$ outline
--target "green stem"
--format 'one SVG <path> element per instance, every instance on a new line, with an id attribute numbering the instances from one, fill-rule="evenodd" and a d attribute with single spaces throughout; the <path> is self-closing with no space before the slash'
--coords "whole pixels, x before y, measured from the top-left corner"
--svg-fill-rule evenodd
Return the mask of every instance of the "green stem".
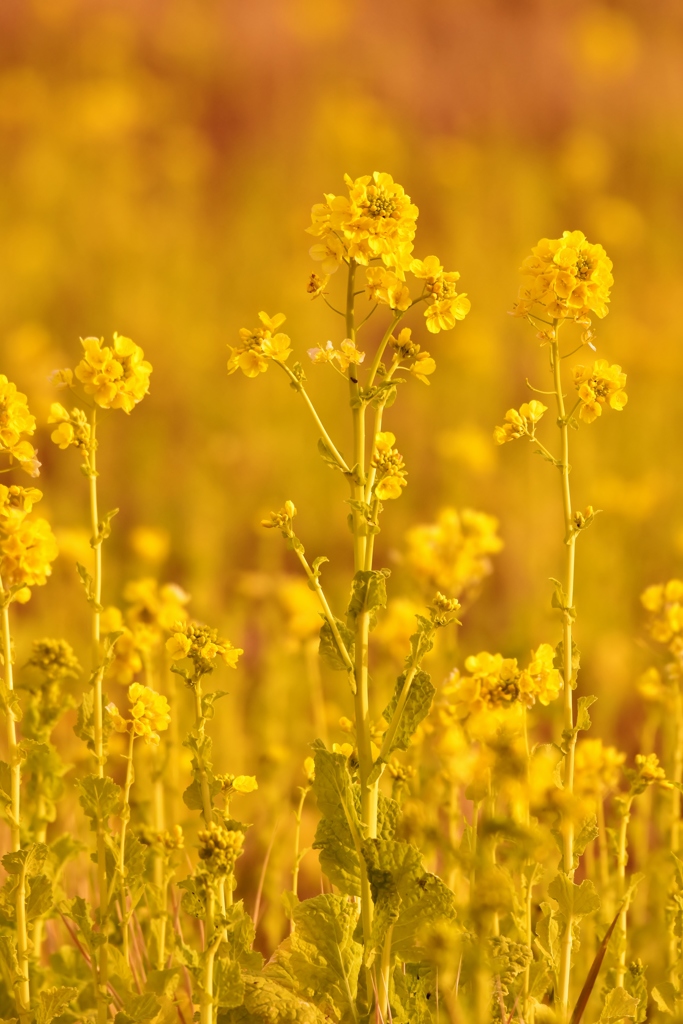
<path id="1" fill-rule="evenodd" d="M 619 830 L 617 867 L 618 871 L 618 895 L 622 903 L 619 923 L 620 933 L 620 942 L 616 978 L 616 987 L 623 987 L 626 973 L 627 920 L 628 906 L 624 899 L 626 888 L 626 868 L 628 861 L 627 842 L 628 827 L 633 796 L 626 799 L 621 817 Z"/>
<path id="2" fill-rule="evenodd" d="M 125 879 L 125 843 L 128 823 L 130 819 L 130 792 L 134 778 L 133 759 L 135 733 L 131 730 L 129 742 L 123 801 L 123 807 L 121 815 L 121 828 L 119 844 L 119 872 L 121 889 L 122 923 L 123 957 L 130 966 L 129 930 L 130 912 L 128 908 L 128 889 Z"/>
<path id="3" fill-rule="evenodd" d="M 392 953 L 392 939 L 394 927 L 392 923 L 387 930 L 382 951 L 379 978 L 378 1004 L 381 1016 L 380 1020 L 387 1021 L 389 1008 L 391 985 Z"/>
<path id="4" fill-rule="evenodd" d="M 202 760 L 198 757 L 198 768 L 200 775 L 200 786 L 202 801 L 202 813 L 207 826 L 212 822 L 213 818 L 212 804 L 210 790 L 206 770 Z M 202 707 L 202 692 L 200 679 L 197 679 L 194 684 L 193 689 L 195 700 L 196 728 L 201 741 L 205 734 L 205 724 L 206 720 L 203 714 Z"/>
<path id="5" fill-rule="evenodd" d="M 563 638 L 564 720 L 564 736 L 566 747 L 564 767 L 564 789 L 570 801 L 574 788 L 574 769 L 576 738 L 574 731 L 573 685 L 573 637 L 575 562 L 576 533 L 573 527 L 569 476 L 571 468 L 569 460 L 569 431 L 562 387 L 561 362 L 557 337 L 559 325 L 555 323 L 555 335 L 551 345 L 551 361 L 561 441 L 561 457 L 560 464 L 566 552 L 566 561 L 562 615 Z M 571 968 L 572 936 L 572 921 L 571 914 L 565 924 L 561 948 L 560 975 L 560 995 L 561 1019 L 566 1020 L 568 1010 Z M 563 822 L 563 870 L 572 880 L 574 875 L 574 824 L 568 814 Z"/>
<path id="6" fill-rule="evenodd" d="M 15 907 L 16 911 L 16 932 L 18 971 L 18 982 L 16 988 L 16 1000 L 17 1010 L 21 1024 L 27 1024 L 31 1017 L 30 1000 L 29 956 L 26 905 L 27 890 L 26 881 L 26 865 L 24 864 L 21 870 L 17 887 Z"/>
<path id="7" fill-rule="evenodd" d="M 91 414 L 90 446 L 88 455 L 90 520 L 94 557 L 93 588 L 93 603 L 91 623 L 91 661 L 94 678 L 94 696 L 93 705 L 95 758 L 97 775 L 104 779 L 103 694 L 103 671 L 101 660 L 100 612 L 102 588 L 102 554 L 99 530 L 96 455 L 97 442 L 96 437 L 97 416 L 95 407 Z M 96 833 L 97 847 L 97 869 L 99 904 L 99 928 L 104 931 L 108 905 L 105 831 L 104 822 L 98 821 Z M 108 1013 L 108 960 L 107 941 L 100 946 L 98 957 L 97 1011 L 98 1024 L 106 1024 Z"/>
<path id="8" fill-rule="evenodd" d="M 318 575 L 314 573 L 305 556 L 303 549 L 298 542 L 294 547 L 295 552 L 305 572 L 311 587 L 317 596 L 341 658 L 345 665 L 352 691 L 356 690 L 355 668 L 339 631 L 336 620 L 321 586 Z"/>
<path id="9" fill-rule="evenodd" d="M 207 904 L 205 918 L 205 926 L 207 947 L 204 952 L 204 983 L 200 1007 L 200 1024 L 214 1024 L 214 970 L 215 956 L 222 939 L 222 934 L 220 930 L 215 936 L 215 894 L 211 888 L 207 894 Z"/>
<path id="10" fill-rule="evenodd" d="M 278 365 L 286 372 L 296 390 L 301 394 L 313 417 L 321 436 L 327 447 L 333 456 L 340 470 L 345 474 L 349 474 L 350 470 L 347 464 L 335 445 L 323 424 L 321 419 L 314 405 L 301 381 L 297 377 L 295 373 L 284 363 L 278 361 Z"/>
<path id="11" fill-rule="evenodd" d="M 294 861 L 292 875 L 292 890 L 294 895 L 298 897 L 298 879 L 301 860 L 300 845 L 301 826 L 303 809 L 306 798 L 309 791 L 309 787 L 301 787 L 301 794 L 295 815 Z M 294 926 L 292 921 L 292 931 Z"/>

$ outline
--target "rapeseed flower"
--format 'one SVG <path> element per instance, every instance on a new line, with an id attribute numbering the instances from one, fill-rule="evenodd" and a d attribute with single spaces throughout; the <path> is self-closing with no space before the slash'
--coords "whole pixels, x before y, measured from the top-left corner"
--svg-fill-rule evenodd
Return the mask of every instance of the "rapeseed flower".
<path id="1" fill-rule="evenodd" d="M 641 602 L 643 606 L 650 614 L 647 626 L 649 632 L 653 639 L 660 643 L 669 644 L 683 632 L 683 580 L 673 579 L 664 584 L 650 585 L 641 595 Z"/>
<path id="2" fill-rule="evenodd" d="M 6 452 L 9 456 L 10 466 L 16 461 L 23 470 L 33 477 L 38 476 L 40 467 L 35 448 L 26 438 L 35 432 L 36 420 L 29 410 L 27 397 L 17 389 L 16 385 L 10 382 L 5 375 L 0 374 L 0 452 Z"/>
<path id="3" fill-rule="evenodd" d="M 520 268 L 523 276 L 514 313 L 519 316 L 528 316 L 538 306 L 553 320 L 585 317 L 592 312 L 601 318 L 607 315 L 610 290 L 613 283 L 612 262 L 601 245 L 589 243 L 582 231 L 565 231 L 560 239 L 543 238 L 532 250 L 532 255 L 526 258 Z"/>
<path id="4" fill-rule="evenodd" d="M 424 260 L 413 260 L 410 267 L 411 271 L 417 278 L 425 281 L 424 290 L 430 299 L 425 311 L 426 324 L 429 331 L 433 333 L 452 329 L 457 321 L 464 319 L 471 307 L 470 301 L 465 293 L 458 293 L 456 284 L 460 277 L 459 271 L 445 272 L 436 256 L 429 256 Z"/>
<path id="5" fill-rule="evenodd" d="M 405 311 L 410 307 L 412 302 L 410 292 L 403 279 L 394 272 L 383 267 L 370 267 L 366 272 L 366 290 L 370 300 L 400 311 Z"/>
<path id="6" fill-rule="evenodd" d="M 436 370 L 436 362 L 427 351 L 421 351 L 420 345 L 412 340 L 411 328 L 403 328 L 396 337 L 390 334 L 389 343 L 394 349 L 401 362 L 406 364 L 405 368 L 419 380 L 428 385 L 431 383 L 427 378 Z"/>
<path id="7" fill-rule="evenodd" d="M 365 352 L 359 350 L 352 339 L 344 339 L 341 343 L 339 349 L 335 348 L 333 342 L 328 340 L 325 346 L 320 345 L 308 350 L 309 358 L 315 363 L 329 362 L 338 368 L 344 374 L 350 365 L 357 365 L 363 362 L 365 358 Z"/>
<path id="8" fill-rule="evenodd" d="M 30 587 L 45 584 L 52 571 L 51 564 L 58 555 L 57 543 L 49 523 L 44 518 L 32 519 L 27 517 L 34 503 L 43 496 L 36 488 L 7 487 L 3 485 L 0 491 L 0 573 L 4 588 L 21 587 L 12 599 L 25 604 L 30 598 Z"/>
<path id="9" fill-rule="evenodd" d="M 326 194 L 324 203 L 315 204 L 312 209 L 312 222 L 307 231 L 321 240 L 310 249 L 311 257 L 322 262 L 323 274 L 333 274 L 343 262 L 351 259 L 366 267 L 369 261 L 378 257 L 402 279 L 410 263 L 418 211 L 400 185 L 388 173 L 376 172 L 353 180 L 346 174 L 344 180 L 349 192 L 348 197 Z"/>
<path id="10" fill-rule="evenodd" d="M 81 340 L 84 351 L 84 357 L 75 369 L 75 376 L 83 385 L 86 393 L 93 396 L 96 404 L 103 408 L 121 409 L 129 414 L 149 391 L 149 380 L 152 370 L 151 364 L 145 360 L 143 350 L 129 338 L 114 333 L 112 346 L 104 345 L 103 339 L 89 337 Z"/>
<path id="11" fill-rule="evenodd" d="M 602 414 L 602 407 L 607 403 L 615 411 L 622 411 L 627 402 L 627 396 L 623 389 L 626 382 L 626 375 L 618 364 L 611 365 L 605 360 L 601 359 L 594 362 L 592 367 L 579 365 L 573 368 L 574 383 L 581 401 L 580 418 L 587 423 L 591 423 Z"/>
<path id="12" fill-rule="evenodd" d="M 375 444 L 375 453 L 372 460 L 372 466 L 376 471 L 375 496 L 381 500 L 394 499 L 399 498 L 407 482 L 407 473 L 404 466 L 403 458 L 393 447 L 396 439 L 392 432 L 381 432 L 376 435 Z"/>
<path id="13" fill-rule="evenodd" d="M 149 687 L 139 683 L 133 683 L 128 690 L 128 697 L 130 704 L 130 718 L 124 718 L 114 703 L 107 705 L 115 729 L 119 732 L 132 734 L 136 737 L 141 737 L 149 744 L 155 746 L 160 742 L 159 733 L 168 729 L 170 722 L 170 708 L 166 698 Z"/>
<path id="14" fill-rule="evenodd" d="M 277 330 L 285 320 L 285 315 L 281 313 L 271 317 L 262 311 L 258 315 L 262 326 L 251 329 L 243 328 L 238 332 L 242 343 L 236 347 L 228 346 L 230 353 L 227 366 L 229 375 L 240 369 L 248 377 L 253 378 L 266 371 L 271 360 L 285 363 L 291 352 L 291 342 L 287 335 Z"/>
<path id="15" fill-rule="evenodd" d="M 230 668 L 235 668 L 243 649 L 236 648 L 227 640 L 218 638 L 217 631 L 196 623 L 187 623 L 179 620 L 174 625 L 171 637 L 166 642 L 166 649 L 173 661 L 189 658 L 195 663 L 195 668 L 203 674 L 213 670 L 212 662 L 219 656 Z"/>
<path id="16" fill-rule="evenodd" d="M 527 668 L 523 670 L 519 677 L 518 684 L 522 701 L 530 707 L 537 701 L 546 706 L 560 694 L 563 684 L 563 679 L 561 673 L 554 665 L 555 650 L 550 644 L 543 643 L 531 655 L 531 660 Z"/>
<path id="17" fill-rule="evenodd" d="M 73 408 L 70 413 L 60 402 L 51 403 L 50 412 L 47 422 L 57 424 L 51 435 L 51 439 L 60 449 L 65 450 L 72 445 L 84 452 L 88 452 L 91 441 L 91 430 L 86 413 L 78 408 Z"/>
<path id="18" fill-rule="evenodd" d="M 492 571 L 491 556 L 502 549 L 503 543 L 498 534 L 498 521 L 495 517 L 469 509 L 457 510 L 448 506 L 441 511 L 435 523 L 418 525 L 406 532 L 406 561 L 410 569 L 432 590 L 437 589 L 458 597 L 474 592 Z"/>
<path id="19" fill-rule="evenodd" d="M 494 434 L 494 439 L 499 445 L 523 436 L 534 437 L 536 425 L 547 410 L 547 406 L 537 400 L 532 400 L 522 405 L 519 410 L 511 409 L 506 412 L 504 425 L 495 427 Z"/>
<path id="20" fill-rule="evenodd" d="M 616 747 L 604 745 L 601 739 L 585 738 L 577 742 L 575 757 L 576 787 L 582 794 L 591 794 L 600 799 L 618 787 L 621 776 L 621 770 L 626 760 L 626 754 L 619 751 Z"/>

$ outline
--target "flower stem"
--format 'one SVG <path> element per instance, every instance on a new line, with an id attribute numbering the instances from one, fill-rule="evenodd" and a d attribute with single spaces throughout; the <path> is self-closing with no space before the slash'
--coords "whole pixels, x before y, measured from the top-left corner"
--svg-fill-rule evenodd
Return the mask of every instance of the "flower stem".
<path id="1" fill-rule="evenodd" d="M 119 872 L 121 889 L 122 923 L 123 955 L 127 963 L 130 963 L 129 932 L 130 913 L 128 907 L 128 890 L 125 879 L 125 846 L 127 827 L 130 817 L 130 792 L 134 778 L 133 759 L 135 733 L 131 730 L 128 749 L 126 773 L 124 786 L 123 807 L 121 815 L 121 828 L 119 844 Z"/>
<path id="2" fill-rule="evenodd" d="M 623 987 L 626 973 L 627 929 L 628 901 L 624 900 L 626 888 L 626 867 L 628 862 L 627 845 L 628 828 L 633 797 L 625 799 L 623 810 L 621 814 L 618 842 L 618 857 L 617 861 L 618 877 L 618 896 L 623 902 L 619 920 L 620 936 L 620 943 L 616 975 L 616 987 Z"/>
<path id="3" fill-rule="evenodd" d="M 569 477 L 571 468 L 569 460 L 569 431 L 562 388 L 561 361 L 557 336 L 559 326 L 557 322 L 550 352 L 561 441 L 561 455 L 559 467 L 561 474 L 566 553 L 565 578 L 563 582 L 564 595 L 562 611 L 563 640 L 564 718 L 564 737 L 566 748 L 564 767 L 564 790 L 570 800 L 574 789 L 574 769 L 576 738 L 574 728 L 573 687 L 573 641 L 575 558 L 576 533 L 573 527 L 571 496 Z M 571 966 L 572 940 L 572 918 L 566 920 L 561 949 L 560 976 L 560 1016 L 563 1021 L 568 1013 Z M 574 824 L 568 814 L 563 822 L 563 870 L 572 880 L 574 875 Z"/>
<path id="4" fill-rule="evenodd" d="M 202 756 L 198 755 L 198 768 L 200 775 L 200 784 L 202 803 L 202 813 L 207 826 L 212 822 L 213 818 L 212 805 L 208 779 Z M 202 695 L 201 682 L 198 678 L 194 683 L 193 690 L 195 698 L 196 728 L 200 741 L 203 740 L 205 733 L 205 724 L 206 720 L 202 708 Z"/>

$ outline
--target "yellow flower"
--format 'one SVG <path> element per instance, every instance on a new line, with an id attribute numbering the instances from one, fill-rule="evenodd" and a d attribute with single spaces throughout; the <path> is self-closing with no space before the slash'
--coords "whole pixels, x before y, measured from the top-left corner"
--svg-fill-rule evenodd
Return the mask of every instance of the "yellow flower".
<path id="1" fill-rule="evenodd" d="M 233 779 L 232 788 L 237 792 L 243 794 L 248 794 L 258 790 L 258 782 L 254 776 L 238 775 Z"/>
<path id="2" fill-rule="evenodd" d="M 86 415 L 82 410 L 75 408 L 69 413 L 61 403 L 56 402 L 51 404 L 47 422 L 57 424 L 56 428 L 51 435 L 51 440 L 61 448 L 65 449 L 73 445 L 83 450 L 88 449 L 90 442 L 90 426 Z"/>
<path id="3" fill-rule="evenodd" d="M 126 615 L 128 622 L 134 627 L 144 626 L 156 633 L 168 632 L 179 622 L 185 621 L 187 614 L 186 606 L 191 597 L 177 584 L 169 583 L 160 586 L 152 576 L 128 582 L 124 590 L 124 598 L 129 604 Z"/>
<path id="4" fill-rule="evenodd" d="M 306 757 L 304 760 L 304 774 L 309 785 L 312 784 L 315 779 L 315 762 L 313 757 Z"/>
<path id="5" fill-rule="evenodd" d="M 537 700 L 542 704 L 547 706 L 550 702 L 558 697 L 563 687 L 563 680 L 560 672 L 553 665 L 555 654 L 553 647 L 545 642 L 532 652 L 530 665 L 521 673 L 519 680 L 520 695 L 529 708 Z"/>
<path id="6" fill-rule="evenodd" d="M 60 423 L 58 427 L 51 433 L 51 440 L 61 449 L 66 449 L 74 442 L 74 427 L 69 423 Z"/>
<path id="7" fill-rule="evenodd" d="M 166 649 L 173 661 L 185 658 L 189 653 L 191 646 L 191 639 L 182 633 L 174 633 L 166 642 Z"/>
<path id="8" fill-rule="evenodd" d="M 602 414 L 602 407 L 606 402 L 615 411 L 622 411 L 627 402 L 627 396 L 623 389 L 626 382 L 626 375 L 618 364 L 611 365 L 605 360 L 594 361 L 593 367 L 577 366 L 573 368 L 574 382 L 581 401 L 580 418 L 589 424 Z"/>
<path id="9" fill-rule="evenodd" d="M 130 339 L 114 333 L 112 346 L 104 345 L 103 339 L 91 337 L 81 340 L 85 356 L 75 369 L 75 375 L 83 384 L 87 394 L 93 395 L 95 402 L 102 408 L 123 409 L 128 415 L 149 391 L 149 378 L 152 371 L 152 365 L 145 360 L 143 350 Z"/>
<path id="10" fill-rule="evenodd" d="M 218 638 L 217 631 L 197 623 L 179 621 L 174 624 L 172 635 L 166 642 L 166 650 L 174 661 L 189 657 L 201 675 L 212 670 L 212 663 L 219 655 L 229 667 L 235 668 L 243 650 L 232 646 L 230 641 Z"/>
<path id="11" fill-rule="evenodd" d="M 372 465 L 376 472 L 375 495 L 381 500 L 398 499 L 407 483 L 407 473 L 404 466 L 403 458 L 393 447 L 395 436 L 390 432 L 378 432 L 375 439 L 375 452 L 372 459 Z"/>
<path id="12" fill-rule="evenodd" d="M 605 746 L 601 739 L 587 739 L 580 740 L 577 744 L 575 757 L 576 787 L 581 793 L 593 794 L 602 798 L 618 786 L 621 776 L 621 768 L 626 759 L 626 755 L 613 746 Z"/>
<path id="13" fill-rule="evenodd" d="M 425 281 L 424 293 L 432 298 L 425 311 L 428 330 L 432 333 L 438 333 L 442 330 L 452 329 L 457 321 L 464 319 L 471 308 L 471 304 L 466 294 L 457 292 L 456 284 L 460 277 L 459 271 L 445 272 L 436 256 L 429 256 L 424 260 L 413 260 L 410 267 L 411 271 L 417 278 Z"/>
<path id="14" fill-rule="evenodd" d="M 430 383 L 427 377 L 435 371 L 436 363 L 427 351 L 420 351 L 420 345 L 412 340 L 411 328 L 403 328 L 395 338 L 392 334 L 389 338 L 389 343 L 395 350 L 401 361 L 408 363 L 407 368 L 413 375 L 426 384 Z"/>
<path id="15" fill-rule="evenodd" d="M 3 514 L 0 518 L 0 573 L 5 589 L 22 584 L 24 588 L 15 595 L 14 600 L 24 604 L 30 597 L 30 587 L 45 584 L 52 571 L 51 563 L 57 558 L 58 550 L 57 544 L 49 523 L 44 519 L 26 519 L 26 495 L 21 500 L 25 503 L 20 516 L 13 514 Z M 40 492 L 30 488 L 31 496 L 28 500 L 29 504 L 36 500 Z M 17 494 L 5 496 L 11 507 L 12 500 L 17 500 Z M 4 487 L 5 491 L 14 491 Z"/>
<path id="16" fill-rule="evenodd" d="M 497 710 L 507 708 L 516 702 L 520 694 L 519 681 L 520 673 L 516 659 L 506 659 L 500 654 L 491 654 L 485 651 L 468 657 L 465 662 L 465 667 L 469 675 L 457 677 L 450 692 L 456 716 L 461 719 L 488 710 Z"/>
<path id="17" fill-rule="evenodd" d="M 262 310 L 258 315 L 262 326 L 251 329 L 243 328 L 239 331 L 241 344 L 237 347 L 228 346 L 230 353 L 227 368 L 230 375 L 240 368 L 247 377 L 253 378 L 267 370 L 270 360 L 285 363 L 291 352 L 291 342 L 287 335 L 280 332 L 276 333 L 278 328 L 286 319 L 285 315 L 280 313 L 271 318 Z"/>
<path id="18" fill-rule="evenodd" d="M 498 536 L 498 521 L 495 517 L 469 509 L 459 511 L 448 506 L 441 511 L 435 523 L 416 525 L 406 533 L 406 561 L 410 569 L 423 581 L 430 591 L 437 589 L 458 597 L 474 592 L 492 571 L 490 556 L 499 552 L 504 544 Z"/>
<path id="19" fill-rule="evenodd" d="M 683 580 L 673 579 L 664 584 L 649 586 L 641 595 L 641 603 L 650 614 L 647 627 L 653 639 L 657 642 L 671 645 L 671 650 L 677 653 L 674 646 L 679 635 L 683 632 Z"/>
<path id="20" fill-rule="evenodd" d="M 115 727 L 116 731 L 132 733 L 135 737 L 142 737 L 149 745 L 158 745 L 160 741 L 159 733 L 168 729 L 170 722 L 170 708 L 166 698 L 149 687 L 139 683 L 133 683 L 128 690 L 128 698 L 131 705 L 129 719 L 125 719 L 120 713 L 114 703 L 107 706 Z"/>
<path id="21" fill-rule="evenodd" d="M 527 316 L 538 305 L 553 319 L 585 317 L 591 311 L 601 318 L 607 315 L 610 289 L 613 283 L 612 264 L 601 245 L 590 244 L 581 231 L 565 231 L 560 239 L 541 239 L 528 258 L 522 264 L 521 271 L 523 276 L 518 298 L 514 311 L 518 316 Z"/>
<path id="22" fill-rule="evenodd" d="M 322 261 L 323 273 L 334 273 L 344 260 L 350 259 L 367 266 L 370 260 L 379 257 L 402 278 L 410 262 L 418 210 L 410 201 L 403 188 L 386 173 L 375 172 L 354 181 L 347 174 L 344 179 L 349 191 L 348 197 L 326 194 L 324 203 L 313 205 L 311 226 L 306 230 L 321 240 L 310 249 L 312 258 Z"/>
<path id="23" fill-rule="evenodd" d="M 307 351 L 310 359 L 315 363 L 329 362 L 336 365 L 341 372 L 345 372 L 351 364 L 357 365 L 363 362 L 365 358 L 365 352 L 358 350 L 354 342 L 350 339 L 344 339 L 341 343 L 339 349 L 335 348 L 332 342 L 328 340 L 325 346 L 320 345 Z"/>
<path id="24" fill-rule="evenodd" d="M 15 460 L 30 476 L 38 476 L 40 465 L 37 459 L 35 450 L 31 443 L 26 440 L 26 436 L 30 436 L 35 432 L 36 422 L 35 417 L 30 413 L 26 396 L 18 391 L 15 384 L 11 383 L 5 375 L 0 374 L 0 450 L 8 453 L 11 465 Z"/>
<path id="25" fill-rule="evenodd" d="M 524 403 L 518 410 L 511 409 L 506 413 L 504 425 L 494 428 L 494 439 L 498 445 L 524 436 L 534 437 L 535 427 L 548 408 L 538 400 L 532 400 L 528 403 Z"/>
<path id="26" fill-rule="evenodd" d="M 401 278 L 394 272 L 383 267 L 374 267 L 368 269 L 366 273 L 366 288 L 369 300 L 388 306 L 393 309 L 404 311 L 410 307 L 411 301 L 410 291 Z"/>

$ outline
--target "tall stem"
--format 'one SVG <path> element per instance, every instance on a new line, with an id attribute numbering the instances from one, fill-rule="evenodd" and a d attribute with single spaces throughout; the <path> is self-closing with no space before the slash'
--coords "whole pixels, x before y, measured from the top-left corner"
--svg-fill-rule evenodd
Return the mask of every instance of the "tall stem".
<path id="1" fill-rule="evenodd" d="M 200 755 L 198 759 L 199 763 L 200 784 L 202 803 L 202 811 L 205 822 L 207 826 L 212 822 L 213 818 L 212 804 L 209 785 L 206 770 Z M 202 692 L 200 680 L 196 680 L 193 689 L 195 698 L 196 728 L 200 739 L 204 739 L 205 729 L 205 719 L 202 709 Z"/>
<path id="2" fill-rule="evenodd" d="M 130 915 L 128 907 L 128 889 L 125 879 L 125 845 L 127 828 L 130 817 L 130 793 L 134 777 L 133 760 L 135 733 L 131 731 L 128 750 L 123 802 L 123 809 L 121 815 L 121 829 L 119 845 L 119 868 L 121 891 L 122 918 L 123 955 L 127 963 L 130 959 L 129 938 L 129 921 Z"/>
<path id="3" fill-rule="evenodd" d="M 626 868 L 628 860 L 627 847 L 627 837 L 632 801 L 632 797 L 626 799 L 620 822 L 618 845 L 618 896 L 623 901 L 626 889 Z M 623 902 L 619 921 L 620 935 L 620 942 L 616 978 L 616 987 L 623 987 L 626 973 L 627 920 L 628 910 L 627 902 Z"/>
<path id="4" fill-rule="evenodd" d="M 573 635 L 576 531 L 573 527 L 570 484 L 569 439 L 569 430 L 562 387 L 561 360 L 557 337 L 559 325 L 556 321 L 554 336 L 551 345 L 551 359 L 559 427 L 561 435 L 561 457 L 560 464 L 566 552 L 565 577 L 563 581 L 564 598 L 562 612 L 563 634 L 564 724 L 566 752 L 564 767 L 564 789 L 570 801 L 574 788 L 574 770 L 576 739 L 574 729 L 573 686 Z M 566 921 L 561 950 L 560 979 L 560 1002 L 562 1020 L 566 1018 L 569 1000 L 572 942 L 572 918 Z M 573 880 L 574 870 L 574 824 L 568 814 L 563 822 L 563 870 Z"/>

